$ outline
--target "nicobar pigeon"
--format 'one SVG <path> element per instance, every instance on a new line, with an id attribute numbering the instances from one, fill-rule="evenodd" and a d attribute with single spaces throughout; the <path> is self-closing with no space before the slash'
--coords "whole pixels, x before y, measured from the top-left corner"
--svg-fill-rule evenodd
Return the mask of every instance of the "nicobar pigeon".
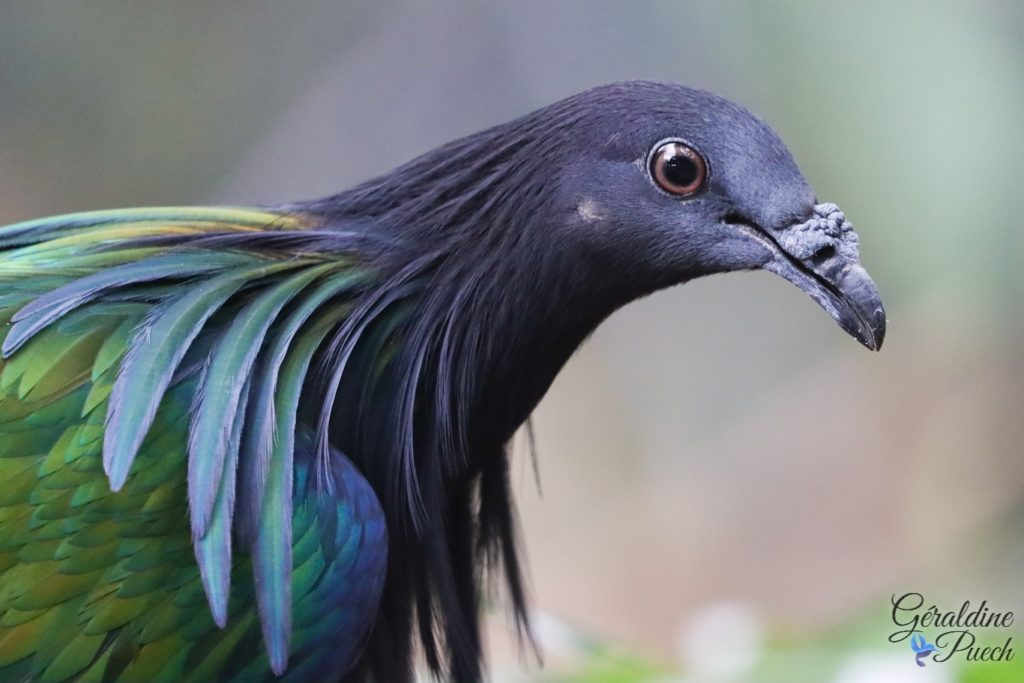
<path id="1" fill-rule="evenodd" d="M 754 114 L 714 94 L 673 84 L 630 82 L 598 87 L 486 131 L 444 145 L 352 189 L 321 200 L 259 208 L 166 208 L 99 211 L 30 221 L 0 228 L 0 307 L 3 335 L 0 381 L 0 681 L 411 681 L 417 656 L 441 679 L 473 683 L 483 676 L 479 613 L 497 575 L 520 632 L 530 638 L 506 448 L 576 347 L 616 308 L 656 290 L 709 274 L 761 268 L 777 273 L 807 292 L 850 334 L 871 350 L 881 346 L 886 319 L 877 289 L 859 263 L 857 236 L 836 205 L 819 203 L 780 138 Z"/>

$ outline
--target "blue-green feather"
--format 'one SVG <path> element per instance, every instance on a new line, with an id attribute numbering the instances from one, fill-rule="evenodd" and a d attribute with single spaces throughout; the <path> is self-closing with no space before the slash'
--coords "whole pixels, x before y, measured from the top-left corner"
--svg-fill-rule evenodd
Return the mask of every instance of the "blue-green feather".
<path id="1" fill-rule="evenodd" d="M 256 596 L 265 641 L 272 670 L 280 675 L 287 667 L 291 634 L 292 548 L 292 502 L 296 421 L 300 395 L 312 356 L 327 334 L 343 317 L 343 311 L 334 310 L 329 312 L 294 342 L 283 365 L 275 399 L 275 435 L 260 517 L 252 549 L 254 577 L 258 588 Z"/>
<path id="2" fill-rule="evenodd" d="M 9 451 L 40 453 L 38 458 L 7 457 L 9 477 L 0 506 L 31 506 L 25 518 L 0 516 L 0 575 L 5 547 L 18 552 L 17 563 L 60 561 L 57 575 L 47 563 L 26 579 L 19 563 L 8 578 L 28 583 L 6 603 L 0 590 L 0 615 L 47 619 L 53 634 L 65 633 L 73 620 L 85 640 L 8 634 L 0 624 L 0 639 L 21 638 L 18 652 L 0 647 L 0 676 L 119 681 L 192 676 L 222 680 L 267 680 L 276 673 L 290 681 L 339 677 L 356 661 L 375 615 L 384 578 L 387 547 L 384 518 L 374 492 L 346 458 L 331 450 L 327 464 L 316 458 L 310 433 L 297 442 L 299 403 L 310 366 L 328 334 L 346 319 L 373 273 L 308 214 L 278 214 L 240 209 L 158 209 L 80 214 L 0 228 L 0 317 L 8 324 L 0 375 L 0 425 Z M 316 467 L 330 475 L 324 489 L 309 486 Z M 23 431 L 45 441 L 21 444 Z M 286 239 L 262 239 L 280 232 Z"/>
<path id="3" fill-rule="evenodd" d="M 179 298 L 160 308 L 136 333 L 121 367 L 111 396 L 104 435 L 103 464 L 113 490 L 117 491 L 125 484 L 132 463 L 152 422 L 164 394 L 181 361 L 205 323 L 234 293 L 253 280 L 299 266 L 299 261 L 289 261 L 233 270 L 199 283 Z"/>
<path id="4" fill-rule="evenodd" d="M 126 286 L 168 278 L 180 279 L 254 263 L 257 259 L 251 255 L 227 253 L 223 254 L 203 252 L 180 252 L 173 254 L 158 256 L 141 261 L 125 264 L 76 279 L 39 297 L 18 311 L 12 318 L 12 326 L 3 344 L 3 355 L 7 357 L 19 348 L 36 333 L 54 322 L 67 313 L 101 296 L 108 291 Z"/>
<path id="5" fill-rule="evenodd" d="M 203 536 L 194 540 L 194 551 L 204 588 L 214 621 L 221 628 L 226 627 L 230 592 L 230 579 L 233 555 L 232 550 L 232 524 L 236 495 L 236 470 L 242 431 L 249 394 L 250 381 L 244 381 L 237 406 L 237 418 L 230 423 L 229 441 L 226 447 L 229 461 L 225 464 L 227 472 L 219 486 L 209 525 Z"/>
<path id="6" fill-rule="evenodd" d="M 233 454 L 228 453 L 229 437 L 235 423 L 242 394 L 243 382 L 250 374 L 267 332 L 285 305 L 316 279 L 337 268 L 338 264 L 328 263 L 306 269 L 267 289 L 244 307 L 217 342 L 197 394 L 189 434 L 189 506 L 194 538 L 200 538 L 205 534 L 222 478 L 234 472 L 224 465 L 226 457 L 237 459 L 237 445 Z"/>
<path id="7" fill-rule="evenodd" d="M 302 326 L 326 303 L 365 282 L 368 276 L 365 272 L 352 269 L 331 276 L 304 297 L 278 328 L 262 352 L 262 361 L 258 370 L 259 380 L 253 384 L 254 397 L 246 423 L 243 443 L 248 456 L 240 462 L 239 476 L 242 483 L 239 502 L 241 518 L 240 530 L 244 538 L 252 539 L 258 526 L 275 433 L 275 402 L 282 365 L 295 338 Z"/>

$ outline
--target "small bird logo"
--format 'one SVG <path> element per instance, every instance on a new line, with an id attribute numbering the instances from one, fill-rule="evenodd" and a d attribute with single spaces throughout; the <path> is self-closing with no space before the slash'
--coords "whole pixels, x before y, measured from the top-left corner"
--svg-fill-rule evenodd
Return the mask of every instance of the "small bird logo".
<path id="1" fill-rule="evenodd" d="M 926 666 L 924 661 L 931 653 L 940 651 L 938 647 L 927 641 L 923 634 L 917 633 L 911 637 L 910 644 L 912 649 L 916 654 L 916 662 L 918 666 L 922 667 Z"/>

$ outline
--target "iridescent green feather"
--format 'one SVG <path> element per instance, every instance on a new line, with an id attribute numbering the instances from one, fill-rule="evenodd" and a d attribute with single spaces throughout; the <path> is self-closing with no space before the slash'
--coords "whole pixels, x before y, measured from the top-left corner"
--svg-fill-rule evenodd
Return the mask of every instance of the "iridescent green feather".
<path id="1" fill-rule="evenodd" d="M 314 465 L 310 436 L 296 438 L 295 408 L 306 366 L 324 335 L 345 315 L 344 295 L 372 275 L 352 261 L 322 255 L 193 249 L 151 239 L 317 229 L 312 218 L 247 209 L 184 208 L 97 212 L 0 227 L 0 320 L 7 323 L 0 372 L 0 681 L 271 680 L 287 659 L 286 681 L 338 675 L 363 638 L 343 635 L 366 633 L 383 579 L 385 532 L 375 497 L 345 458 L 333 455 L 334 473 L 356 499 L 327 501 L 310 482 Z M 263 514 L 253 562 L 246 547 L 230 548 L 236 528 L 236 485 L 248 511 Z M 269 400 L 275 412 L 270 461 L 261 465 L 248 445 L 264 426 L 246 421 Z M 190 494 L 204 502 L 198 537 L 188 515 Z M 202 473 L 204 487 L 190 493 L 189 468 Z M 256 588 L 253 571 L 275 585 Z M 272 643 L 273 667 L 263 638 Z M 346 589 L 358 577 L 359 591 Z"/>

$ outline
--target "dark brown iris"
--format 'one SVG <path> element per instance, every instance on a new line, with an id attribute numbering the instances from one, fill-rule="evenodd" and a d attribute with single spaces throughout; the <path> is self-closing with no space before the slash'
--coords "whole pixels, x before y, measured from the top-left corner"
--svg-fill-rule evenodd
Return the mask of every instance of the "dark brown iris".
<path id="1" fill-rule="evenodd" d="M 650 170 L 651 175 L 660 188 L 671 194 L 678 196 L 687 196 L 698 192 L 703 186 L 707 176 L 707 166 L 700 154 L 692 148 L 680 142 L 672 141 L 661 144 L 651 157 Z"/>

